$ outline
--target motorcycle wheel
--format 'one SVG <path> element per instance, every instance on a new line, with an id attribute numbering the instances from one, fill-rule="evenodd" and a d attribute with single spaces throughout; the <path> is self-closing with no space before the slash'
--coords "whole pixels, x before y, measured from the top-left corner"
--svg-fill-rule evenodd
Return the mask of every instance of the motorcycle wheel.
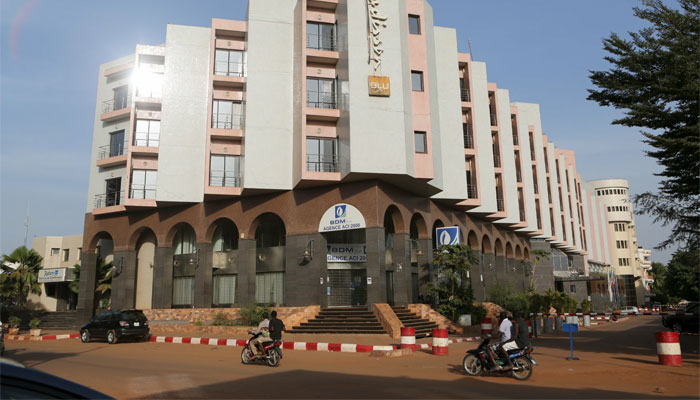
<path id="1" fill-rule="evenodd" d="M 244 347 L 242 350 L 241 355 L 241 360 L 243 364 L 248 364 L 250 363 L 253 356 L 252 352 L 251 351 L 248 347 Z"/>
<path id="2" fill-rule="evenodd" d="M 513 363 L 513 368 L 511 373 L 514 378 L 518 380 L 526 380 L 530 378 L 532 374 L 532 364 L 527 357 L 518 357 L 512 361 Z"/>
<path id="3" fill-rule="evenodd" d="M 476 355 L 472 354 L 467 354 L 463 361 L 463 366 L 464 370 L 468 375 L 473 376 L 477 376 L 481 374 L 483 370 L 482 364 L 480 359 Z"/>
<path id="4" fill-rule="evenodd" d="M 268 365 L 272 367 L 277 367 L 279 366 L 280 358 L 278 351 L 275 349 L 271 349 L 273 350 L 270 350 L 269 356 L 266 360 Z"/>

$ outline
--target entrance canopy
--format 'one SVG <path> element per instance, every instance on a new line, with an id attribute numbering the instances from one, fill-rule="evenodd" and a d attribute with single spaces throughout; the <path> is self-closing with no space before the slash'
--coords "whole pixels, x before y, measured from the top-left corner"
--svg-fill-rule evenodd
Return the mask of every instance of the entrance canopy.
<path id="1" fill-rule="evenodd" d="M 321 218 L 319 225 L 319 232 L 330 232 L 343 230 L 362 229 L 366 227 L 365 219 L 359 210 L 350 204 L 340 203 L 332 206 L 328 209 L 326 211 Z"/>

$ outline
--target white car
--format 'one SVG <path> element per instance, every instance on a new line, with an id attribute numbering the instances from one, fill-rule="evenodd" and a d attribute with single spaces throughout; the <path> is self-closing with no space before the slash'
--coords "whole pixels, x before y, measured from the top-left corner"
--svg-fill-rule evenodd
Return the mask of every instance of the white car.
<path id="1" fill-rule="evenodd" d="M 637 313 L 639 312 L 638 308 L 635 306 L 626 306 L 621 309 L 621 313 L 633 313 L 631 312 Z"/>

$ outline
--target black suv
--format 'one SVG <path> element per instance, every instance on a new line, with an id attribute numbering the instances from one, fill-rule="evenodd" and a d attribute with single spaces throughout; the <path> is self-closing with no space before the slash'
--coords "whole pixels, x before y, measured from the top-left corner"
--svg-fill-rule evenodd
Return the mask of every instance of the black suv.
<path id="1" fill-rule="evenodd" d="M 141 340 L 149 334 L 148 320 L 141 310 L 131 309 L 125 310 L 112 310 L 103 312 L 95 316 L 87 323 L 82 326 L 80 332 L 82 342 L 86 343 L 93 339 L 106 339 L 109 344 L 113 344 L 123 338 L 129 338 Z"/>
<path id="2" fill-rule="evenodd" d="M 680 311 L 680 314 L 671 314 L 667 315 L 662 318 L 662 324 L 666 327 L 676 332 L 698 332 L 700 318 L 697 314 L 699 313 L 700 303 L 696 302 L 690 302 L 684 311 Z M 695 315 L 683 315 L 686 313 L 691 313 Z"/>

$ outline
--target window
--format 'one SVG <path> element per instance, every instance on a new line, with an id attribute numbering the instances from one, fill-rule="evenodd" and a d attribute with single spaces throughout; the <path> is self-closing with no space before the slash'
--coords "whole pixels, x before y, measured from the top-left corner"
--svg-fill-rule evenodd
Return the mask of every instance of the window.
<path id="1" fill-rule="evenodd" d="M 307 138 L 306 143 L 307 171 L 316 172 L 338 172 L 337 140 L 328 138 Z"/>
<path id="2" fill-rule="evenodd" d="M 59 250 L 61 249 L 57 248 L 52 248 L 51 250 L 51 254 L 52 256 L 57 255 L 59 255 Z"/>
<path id="3" fill-rule="evenodd" d="M 331 51 L 337 51 L 336 40 L 336 29 L 334 24 L 310 22 L 307 22 L 307 48 L 311 49 Z"/>
<path id="4" fill-rule="evenodd" d="M 409 33 L 412 34 L 419 35 L 421 34 L 420 27 L 420 16 L 414 15 L 410 15 L 408 16 L 409 26 Z"/>
<path id="5" fill-rule="evenodd" d="M 283 304 L 284 284 L 284 273 L 280 272 L 276 272 L 274 273 L 264 273 L 256 274 L 256 302 L 260 304 L 270 303 Z"/>
<path id="6" fill-rule="evenodd" d="M 136 122 L 134 145 L 144 147 L 159 147 L 160 120 L 151 120 L 137 119 Z"/>
<path id="7" fill-rule="evenodd" d="M 113 206 L 121 204 L 121 177 L 105 180 L 105 201 L 104 206 Z M 102 206 L 101 204 L 98 206 Z"/>
<path id="8" fill-rule="evenodd" d="M 113 99 L 114 103 L 112 112 L 113 111 L 119 110 L 127 107 L 128 97 L 128 84 L 114 89 L 113 92 Z"/>
<path id="9" fill-rule="evenodd" d="M 193 305 L 194 291 L 194 277 L 190 276 L 186 277 L 173 277 L 173 294 L 172 305 L 176 307 L 191 306 Z"/>
<path id="10" fill-rule="evenodd" d="M 572 293 L 576 293 L 576 286 L 574 285 L 570 285 L 570 292 Z"/>
<path id="11" fill-rule="evenodd" d="M 162 91 L 164 76 L 162 73 L 149 72 L 147 68 L 146 71 L 142 72 L 138 79 L 137 92 L 137 97 L 156 98 L 162 98 Z"/>
<path id="12" fill-rule="evenodd" d="M 76 260 L 78 260 L 79 261 L 81 256 L 82 248 L 80 247 L 78 248 L 77 249 L 77 256 Z"/>
<path id="13" fill-rule="evenodd" d="M 210 186 L 227 187 L 241 187 L 240 155 L 231 155 L 227 156 L 223 155 L 211 155 L 210 162 Z"/>
<path id="14" fill-rule="evenodd" d="M 186 225 L 181 225 L 177 231 L 173 240 L 174 255 L 191 254 L 196 253 L 195 238 L 195 233 L 193 229 Z"/>
<path id="15" fill-rule="evenodd" d="M 214 100 L 212 108 L 212 128 L 219 129 L 242 129 L 242 104 L 239 102 L 220 100 Z"/>
<path id="16" fill-rule="evenodd" d="M 621 266 L 629 266 L 629 258 L 618 258 L 618 265 Z"/>
<path id="17" fill-rule="evenodd" d="M 109 157 L 118 156 L 124 154 L 124 130 L 120 130 L 122 131 L 118 131 L 110 133 L 110 140 Z"/>
<path id="18" fill-rule="evenodd" d="M 422 92 L 424 90 L 423 83 L 423 73 L 420 71 L 411 71 L 412 86 L 412 90 L 414 91 L 418 91 Z"/>
<path id="19" fill-rule="evenodd" d="M 335 80 L 327 79 L 307 78 L 307 106 L 315 108 L 336 109 L 338 108 L 336 100 L 336 87 Z"/>
<path id="20" fill-rule="evenodd" d="M 414 131 L 415 152 L 418 153 L 427 153 L 426 134 L 426 132 L 424 132 L 416 131 L 415 133 Z"/>
<path id="21" fill-rule="evenodd" d="M 69 261 L 69 249 L 63 249 L 63 254 L 62 261 L 65 262 Z"/>
<path id="22" fill-rule="evenodd" d="M 213 300 L 212 302 L 214 306 L 228 306 L 235 303 L 235 297 L 237 276 L 234 274 L 229 274 L 227 275 L 214 275 L 213 280 Z"/>
<path id="23" fill-rule="evenodd" d="M 130 198 L 135 199 L 155 199 L 156 192 L 157 172 L 156 170 L 140 170 L 136 169 L 132 171 L 131 190 L 131 194 Z"/>
<path id="24" fill-rule="evenodd" d="M 245 75 L 244 52 L 235 50 L 215 49 L 215 59 L 214 74 L 216 75 L 242 77 Z"/>
<path id="25" fill-rule="evenodd" d="M 239 234 L 237 228 L 234 223 L 229 221 L 221 223 L 215 231 L 213 237 L 213 252 L 224 252 L 238 249 L 238 238 Z"/>

